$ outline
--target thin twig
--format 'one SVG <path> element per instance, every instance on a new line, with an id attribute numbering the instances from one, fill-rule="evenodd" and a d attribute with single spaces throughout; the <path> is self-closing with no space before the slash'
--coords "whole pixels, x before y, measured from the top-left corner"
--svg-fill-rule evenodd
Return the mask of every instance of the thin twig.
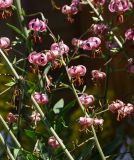
<path id="1" fill-rule="evenodd" d="M 11 89 L 11 87 L 8 87 L 8 88 L 1 92 L 0 91 L 0 96 L 5 93 Z"/>

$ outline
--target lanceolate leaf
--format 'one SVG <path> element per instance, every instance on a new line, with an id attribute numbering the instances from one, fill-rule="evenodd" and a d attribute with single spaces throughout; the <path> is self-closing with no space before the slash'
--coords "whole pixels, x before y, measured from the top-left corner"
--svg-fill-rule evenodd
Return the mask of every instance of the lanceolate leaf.
<path id="1" fill-rule="evenodd" d="M 60 111 L 64 106 L 64 99 L 63 98 L 61 99 L 54 105 L 53 110 L 55 114 L 61 113 L 60 112 Z"/>
<path id="2" fill-rule="evenodd" d="M 8 23 L 7 22 L 7 26 L 20 35 L 21 35 L 21 38 L 22 36 L 25 40 L 25 37 L 21 31 L 16 27 L 15 26 Z"/>
<path id="3" fill-rule="evenodd" d="M 10 87 L 11 87 L 15 85 L 17 83 L 13 81 L 10 82 L 4 85 Z"/>

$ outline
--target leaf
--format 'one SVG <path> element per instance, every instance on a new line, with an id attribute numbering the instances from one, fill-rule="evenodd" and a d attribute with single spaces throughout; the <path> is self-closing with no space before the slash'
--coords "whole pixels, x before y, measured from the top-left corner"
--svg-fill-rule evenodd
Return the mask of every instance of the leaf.
<path id="1" fill-rule="evenodd" d="M 76 100 L 74 100 L 70 102 L 65 106 L 60 115 L 62 115 L 64 118 L 64 114 L 66 114 L 69 110 L 75 106 L 76 102 Z"/>
<path id="2" fill-rule="evenodd" d="M 54 105 L 53 110 L 55 114 L 61 113 L 60 112 L 60 111 L 64 106 L 64 99 L 63 98 L 61 99 Z"/>
<path id="3" fill-rule="evenodd" d="M 25 133 L 28 137 L 33 138 L 37 137 L 36 136 L 36 132 L 28 130 L 25 129 Z"/>
<path id="4" fill-rule="evenodd" d="M 18 156 L 20 149 L 14 149 L 14 151 L 13 149 L 14 155 L 15 160 Z"/>
<path id="5" fill-rule="evenodd" d="M 97 17 L 92 17 L 93 21 L 98 22 L 101 20 Z"/>
<path id="6" fill-rule="evenodd" d="M 29 154 L 27 154 L 26 159 L 27 160 L 37 160 L 39 159 L 34 156 L 35 155 Z"/>
<path id="7" fill-rule="evenodd" d="M 8 23 L 6 23 L 7 26 L 13 30 L 20 35 L 21 35 L 21 37 L 25 39 L 25 37 L 21 31 L 22 30 L 20 30 L 16 27 Z"/>
<path id="8" fill-rule="evenodd" d="M 84 93 L 87 87 L 85 84 L 82 91 L 82 93 Z"/>
<path id="9" fill-rule="evenodd" d="M 88 145 L 86 145 L 80 155 L 77 159 L 80 160 L 85 160 L 90 159 L 90 157 L 92 153 L 92 151 L 95 146 L 95 142 L 89 142 Z"/>
<path id="10" fill-rule="evenodd" d="M 47 75 L 51 67 L 51 64 L 47 65 L 47 66 L 44 71 L 45 72 L 43 73 Z"/>
<path id="11" fill-rule="evenodd" d="M 13 81 L 10 82 L 4 85 L 10 87 L 11 87 L 15 85 L 17 83 Z"/>
<path id="12" fill-rule="evenodd" d="M 16 57 L 15 57 L 12 63 L 14 65 L 16 62 Z"/>

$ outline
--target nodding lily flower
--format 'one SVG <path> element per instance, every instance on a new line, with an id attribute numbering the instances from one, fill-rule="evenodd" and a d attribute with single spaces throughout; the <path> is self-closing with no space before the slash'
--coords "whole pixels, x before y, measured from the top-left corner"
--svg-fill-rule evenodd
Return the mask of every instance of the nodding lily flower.
<path id="1" fill-rule="evenodd" d="M 94 96 L 92 95 L 90 95 L 84 94 L 79 97 L 79 98 L 81 102 L 84 106 L 92 106 L 94 104 L 95 100 Z"/>
<path id="2" fill-rule="evenodd" d="M 94 125 L 97 126 L 102 126 L 104 122 L 104 120 L 102 119 L 95 118 L 94 121 Z"/>
<path id="3" fill-rule="evenodd" d="M 81 40 L 74 38 L 72 41 L 72 43 L 73 45 L 83 49 L 84 50 L 93 50 L 98 49 L 101 43 L 101 42 L 100 38 L 96 37 L 91 37 L 86 40 Z"/>
<path id="4" fill-rule="evenodd" d="M 80 117 L 78 122 L 81 126 L 86 127 L 86 128 L 91 126 L 93 123 L 93 118 L 85 117 Z"/>
<path id="5" fill-rule="evenodd" d="M 14 113 L 9 112 L 7 116 L 7 119 L 9 123 L 16 123 L 18 119 L 18 116 L 13 114 Z"/>
<path id="6" fill-rule="evenodd" d="M 60 145 L 59 143 L 54 136 L 53 136 L 49 138 L 48 143 L 53 149 L 55 149 L 61 146 Z"/>
<path id="7" fill-rule="evenodd" d="M 28 57 L 28 61 L 33 64 L 35 64 L 41 66 L 45 66 L 47 63 L 48 62 L 47 57 L 45 54 L 40 52 L 38 53 L 35 51 L 34 51 L 30 53 Z"/>
<path id="8" fill-rule="evenodd" d="M 118 117 L 117 120 L 120 120 L 120 117 L 122 119 L 123 118 L 127 116 L 128 116 L 134 112 L 134 105 L 130 103 L 126 104 L 119 100 L 115 100 L 117 101 L 113 101 L 109 106 L 109 110 L 114 113 L 118 113 Z"/>
<path id="9" fill-rule="evenodd" d="M 111 0 L 108 7 L 110 12 L 116 12 L 123 13 L 132 8 L 133 7 L 132 3 L 128 0 Z"/>
<path id="10" fill-rule="evenodd" d="M 131 40 L 134 41 L 134 28 L 129 28 L 125 33 L 125 37 L 127 40 Z"/>
<path id="11" fill-rule="evenodd" d="M 48 102 L 48 96 L 47 95 L 43 93 L 35 92 L 33 95 L 34 98 L 38 104 L 47 104 Z"/>
<path id="12" fill-rule="evenodd" d="M 91 27 L 91 31 L 95 33 L 97 36 L 97 34 L 101 34 L 105 32 L 108 28 L 107 25 L 106 25 L 102 23 L 100 24 L 93 24 Z"/>
<path id="13" fill-rule="evenodd" d="M 5 9 L 10 7 L 13 3 L 13 0 L 0 0 L 0 10 L 5 10 Z"/>
<path id="14" fill-rule="evenodd" d="M 9 47 L 10 45 L 10 39 L 6 37 L 1 37 L 0 40 L 0 47 L 1 49 L 5 49 Z"/>
<path id="15" fill-rule="evenodd" d="M 46 22 L 43 21 L 38 19 L 38 18 L 34 19 L 29 22 L 29 29 L 37 32 L 41 32 L 46 31 L 47 27 L 47 26 Z"/>
<path id="16" fill-rule="evenodd" d="M 91 74 L 92 76 L 92 80 L 96 82 L 97 81 L 104 80 L 106 78 L 106 74 L 105 73 L 98 70 L 92 70 Z"/>
<path id="17" fill-rule="evenodd" d="M 30 116 L 31 121 L 35 123 L 36 126 L 37 123 L 38 122 L 41 120 L 40 114 L 35 111 L 31 113 L 33 114 Z"/>
<path id="18" fill-rule="evenodd" d="M 58 56 L 65 54 L 63 53 L 68 53 L 69 52 L 69 48 L 65 43 L 64 45 L 63 41 L 62 41 L 58 43 L 54 43 L 52 44 L 50 49 L 53 54 L 57 54 L 57 56 L 60 55 Z"/>
<path id="19" fill-rule="evenodd" d="M 74 78 L 78 77 L 85 76 L 86 72 L 87 71 L 85 66 L 81 65 L 76 65 L 78 66 L 72 66 L 69 68 L 68 69 L 68 73 L 70 76 L 70 77 Z"/>

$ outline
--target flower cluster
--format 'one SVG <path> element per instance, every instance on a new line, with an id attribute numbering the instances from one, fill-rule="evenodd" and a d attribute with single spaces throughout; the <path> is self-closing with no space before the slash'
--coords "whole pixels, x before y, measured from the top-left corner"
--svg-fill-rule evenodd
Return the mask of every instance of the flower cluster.
<path id="1" fill-rule="evenodd" d="M 106 25 L 102 23 L 98 24 L 92 24 L 91 29 L 91 31 L 97 35 L 100 34 L 104 33 L 108 28 L 107 25 Z"/>
<path id="2" fill-rule="evenodd" d="M 46 31 L 47 27 L 47 22 L 45 21 L 40 20 L 38 18 L 31 20 L 29 23 L 29 29 L 37 32 L 42 32 Z"/>
<path id="3" fill-rule="evenodd" d="M 13 3 L 13 0 L 0 0 L 0 10 L 5 10 L 5 9 L 10 7 Z"/>
<path id="4" fill-rule="evenodd" d="M 62 7 L 62 13 L 68 16 L 68 19 L 71 15 L 74 15 L 77 14 L 79 10 L 78 10 L 78 6 L 79 6 L 80 0 L 72 0 L 72 2 L 71 5 L 65 5 Z M 69 20 L 69 19 L 68 20 Z"/>
<path id="5" fill-rule="evenodd" d="M 69 51 L 69 47 L 65 44 L 62 42 L 58 42 L 60 43 L 53 43 L 51 46 L 50 50 L 49 50 L 44 53 L 40 53 L 42 52 L 37 53 L 36 51 L 31 52 L 28 57 L 28 61 L 33 64 L 40 66 L 45 66 L 48 62 L 53 61 L 65 53 L 68 53 Z"/>
<path id="6" fill-rule="evenodd" d="M 134 41 L 134 28 L 129 28 L 125 33 L 125 37 L 127 40 L 131 40 Z"/>
<path id="7" fill-rule="evenodd" d="M 100 46 L 101 42 L 100 38 L 96 37 L 91 37 L 86 40 L 81 40 L 74 38 L 72 41 L 72 43 L 73 45 L 83 49 L 84 50 L 89 50 L 87 51 L 95 50 Z"/>
<path id="8" fill-rule="evenodd" d="M 102 72 L 98 70 L 92 70 L 91 74 L 92 76 L 92 80 L 95 82 L 103 80 L 106 78 L 106 73 Z"/>
<path id="9" fill-rule="evenodd" d="M 0 40 L 0 47 L 1 49 L 5 49 L 9 47 L 10 45 L 10 39 L 6 37 L 1 37 Z"/>
<path id="10" fill-rule="evenodd" d="M 59 146 L 60 148 L 60 144 L 59 143 L 54 136 L 50 137 L 49 136 L 48 144 L 54 149 L 58 148 Z"/>
<path id="11" fill-rule="evenodd" d="M 118 119 L 123 118 L 127 116 L 128 116 L 134 112 L 134 105 L 129 103 L 127 104 L 126 104 L 123 102 L 117 99 L 117 100 L 112 102 L 109 106 L 109 110 L 114 113 L 118 113 Z"/>
<path id="12" fill-rule="evenodd" d="M 47 95 L 43 93 L 35 92 L 33 95 L 34 98 L 38 104 L 47 104 L 48 102 L 48 96 Z"/>
<path id="13" fill-rule="evenodd" d="M 102 126 L 104 121 L 103 119 L 94 118 L 86 117 L 80 117 L 78 123 L 85 128 L 87 128 L 91 126 L 92 125 L 98 126 Z"/>
<path id="14" fill-rule="evenodd" d="M 109 6 L 108 7 L 110 12 L 116 12 L 123 13 L 132 8 L 133 7 L 132 3 L 128 0 L 111 0 Z"/>
<path id="15" fill-rule="evenodd" d="M 85 107 L 92 106 L 94 105 L 95 99 L 93 95 L 90 95 L 84 94 L 79 97 L 79 98 L 81 102 Z"/>
<path id="16" fill-rule="evenodd" d="M 68 69 L 68 73 L 71 78 L 75 78 L 83 76 L 85 76 L 86 72 L 87 71 L 85 66 L 81 65 L 76 65 L 78 66 L 72 66 L 69 68 Z"/>
<path id="17" fill-rule="evenodd" d="M 52 61 L 64 54 L 69 52 L 69 48 L 65 43 L 64 45 L 63 41 L 62 41 L 58 43 L 53 43 L 50 48 L 50 50 L 46 52 L 47 57 L 48 61 Z"/>

